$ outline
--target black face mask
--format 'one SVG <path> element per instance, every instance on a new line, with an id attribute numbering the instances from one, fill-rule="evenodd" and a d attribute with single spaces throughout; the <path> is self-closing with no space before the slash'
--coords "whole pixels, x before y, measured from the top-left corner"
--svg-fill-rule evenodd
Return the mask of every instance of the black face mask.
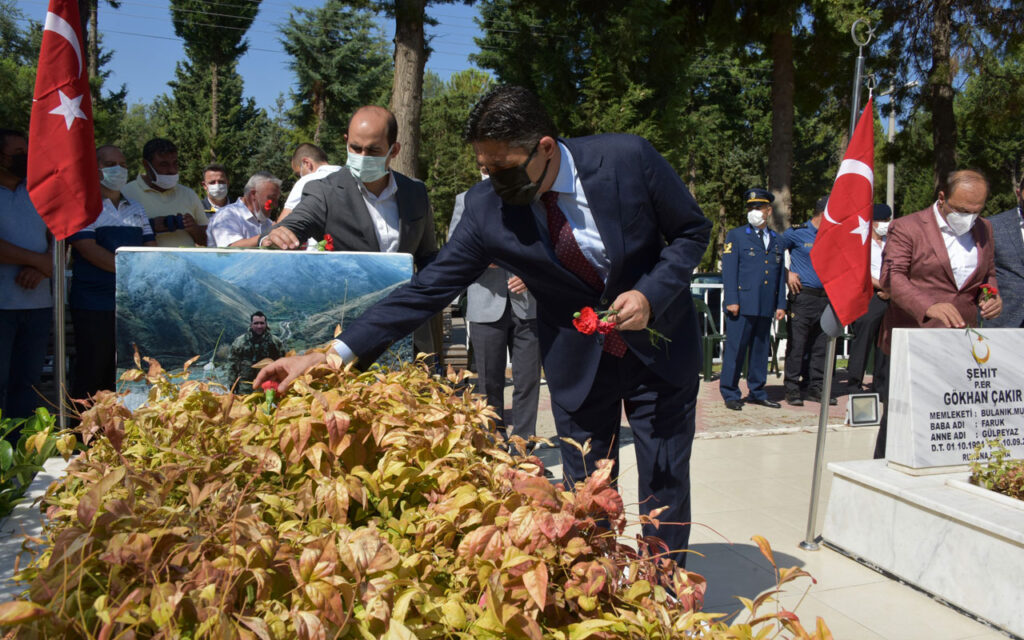
<path id="1" fill-rule="evenodd" d="M 546 175 L 550 160 L 545 165 L 543 172 L 536 182 L 531 181 L 526 168 L 533 158 L 539 146 L 539 141 L 523 164 L 490 174 L 490 182 L 496 193 L 505 204 L 520 206 L 529 206 L 537 200 L 537 193 Z"/>
<path id="2" fill-rule="evenodd" d="M 9 156 L 9 163 L 7 170 L 12 174 L 19 178 L 24 179 L 27 174 L 27 154 L 22 153 Z"/>

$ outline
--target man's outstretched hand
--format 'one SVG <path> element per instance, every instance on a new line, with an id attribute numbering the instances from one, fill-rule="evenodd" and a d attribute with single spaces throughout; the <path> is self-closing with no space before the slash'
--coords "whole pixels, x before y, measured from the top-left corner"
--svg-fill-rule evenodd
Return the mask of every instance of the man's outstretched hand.
<path id="1" fill-rule="evenodd" d="M 278 393 L 284 393 L 295 379 L 312 367 L 327 362 L 326 354 L 318 352 L 308 353 L 308 354 L 284 357 L 276 360 L 272 363 L 262 368 L 253 383 L 253 389 L 260 389 L 263 382 L 273 380 L 278 382 Z"/>

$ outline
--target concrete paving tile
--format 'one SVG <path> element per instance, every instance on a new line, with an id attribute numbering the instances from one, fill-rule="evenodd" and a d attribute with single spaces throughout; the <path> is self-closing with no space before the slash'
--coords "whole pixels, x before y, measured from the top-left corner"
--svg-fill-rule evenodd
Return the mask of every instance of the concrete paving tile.
<path id="1" fill-rule="evenodd" d="M 814 593 L 816 598 L 846 615 L 856 619 L 863 625 L 875 633 L 887 638 L 906 640 L 958 640 L 992 632 L 990 628 L 954 610 L 907 586 L 891 581 L 855 586 Z"/>

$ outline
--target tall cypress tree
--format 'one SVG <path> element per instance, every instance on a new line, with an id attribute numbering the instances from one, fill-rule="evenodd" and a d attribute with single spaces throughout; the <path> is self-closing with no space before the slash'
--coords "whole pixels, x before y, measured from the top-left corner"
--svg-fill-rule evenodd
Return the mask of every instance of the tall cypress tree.
<path id="1" fill-rule="evenodd" d="M 258 11 L 261 0 L 235 0 L 229 5 L 208 2 L 204 0 L 171 0 L 171 12 L 175 33 L 185 41 L 185 50 L 192 66 L 207 66 L 210 72 L 209 96 L 210 134 L 209 160 L 217 159 L 215 144 L 219 131 L 222 100 L 218 97 L 221 90 L 221 75 L 227 66 L 232 66 L 247 49 L 248 45 L 244 38 Z"/>

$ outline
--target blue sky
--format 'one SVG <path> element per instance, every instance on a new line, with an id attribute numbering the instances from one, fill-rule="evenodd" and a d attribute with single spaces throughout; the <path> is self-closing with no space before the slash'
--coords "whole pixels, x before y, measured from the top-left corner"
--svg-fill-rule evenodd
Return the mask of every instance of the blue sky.
<path id="1" fill-rule="evenodd" d="M 112 71 L 109 87 L 127 86 L 129 104 L 150 101 L 159 94 L 170 92 L 166 82 L 173 79 L 175 63 L 185 57 L 182 42 L 175 36 L 170 19 L 169 1 L 161 0 L 121 0 L 120 9 L 112 10 L 104 0 L 100 0 L 99 29 L 104 38 L 104 47 L 115 55 L 108 67 Z M 239 70 L 245 83 L 244 95 L 253 97 L 258 105 L 271 110 L 279 93 L 288 96 L 293 78 L 288 68 L 288 58 L 279 42 L 278 26 L 285 22 L 295 3 L 279 0 L 263 0 L 259 13 L 247 34 L 250 50 L 240 59 Z M 433 50 L 426 67 L 446 79 L 453 73 L 472 67 L 467 57 L 478 50 L 472 39 L 480 33 L 473 19 L 477 14 L 476 8 L 453 4 L 428 8 L 429 13 L 440 23 L 435 27 L 427 27 Z M 47 0 L 17 0 L 16 5 L 27 17 L 40 22 L 44 20 L 48 4 Z M 386 40 L 393 36 L 393 23 L 384 17 L 378 20 Z M 210 0 L 211 12 L 217 12 L 219 2 L 230 4 L 231 0 Z M 323 2 L 301 3 L 303 7 L 319 6 Z"/>

